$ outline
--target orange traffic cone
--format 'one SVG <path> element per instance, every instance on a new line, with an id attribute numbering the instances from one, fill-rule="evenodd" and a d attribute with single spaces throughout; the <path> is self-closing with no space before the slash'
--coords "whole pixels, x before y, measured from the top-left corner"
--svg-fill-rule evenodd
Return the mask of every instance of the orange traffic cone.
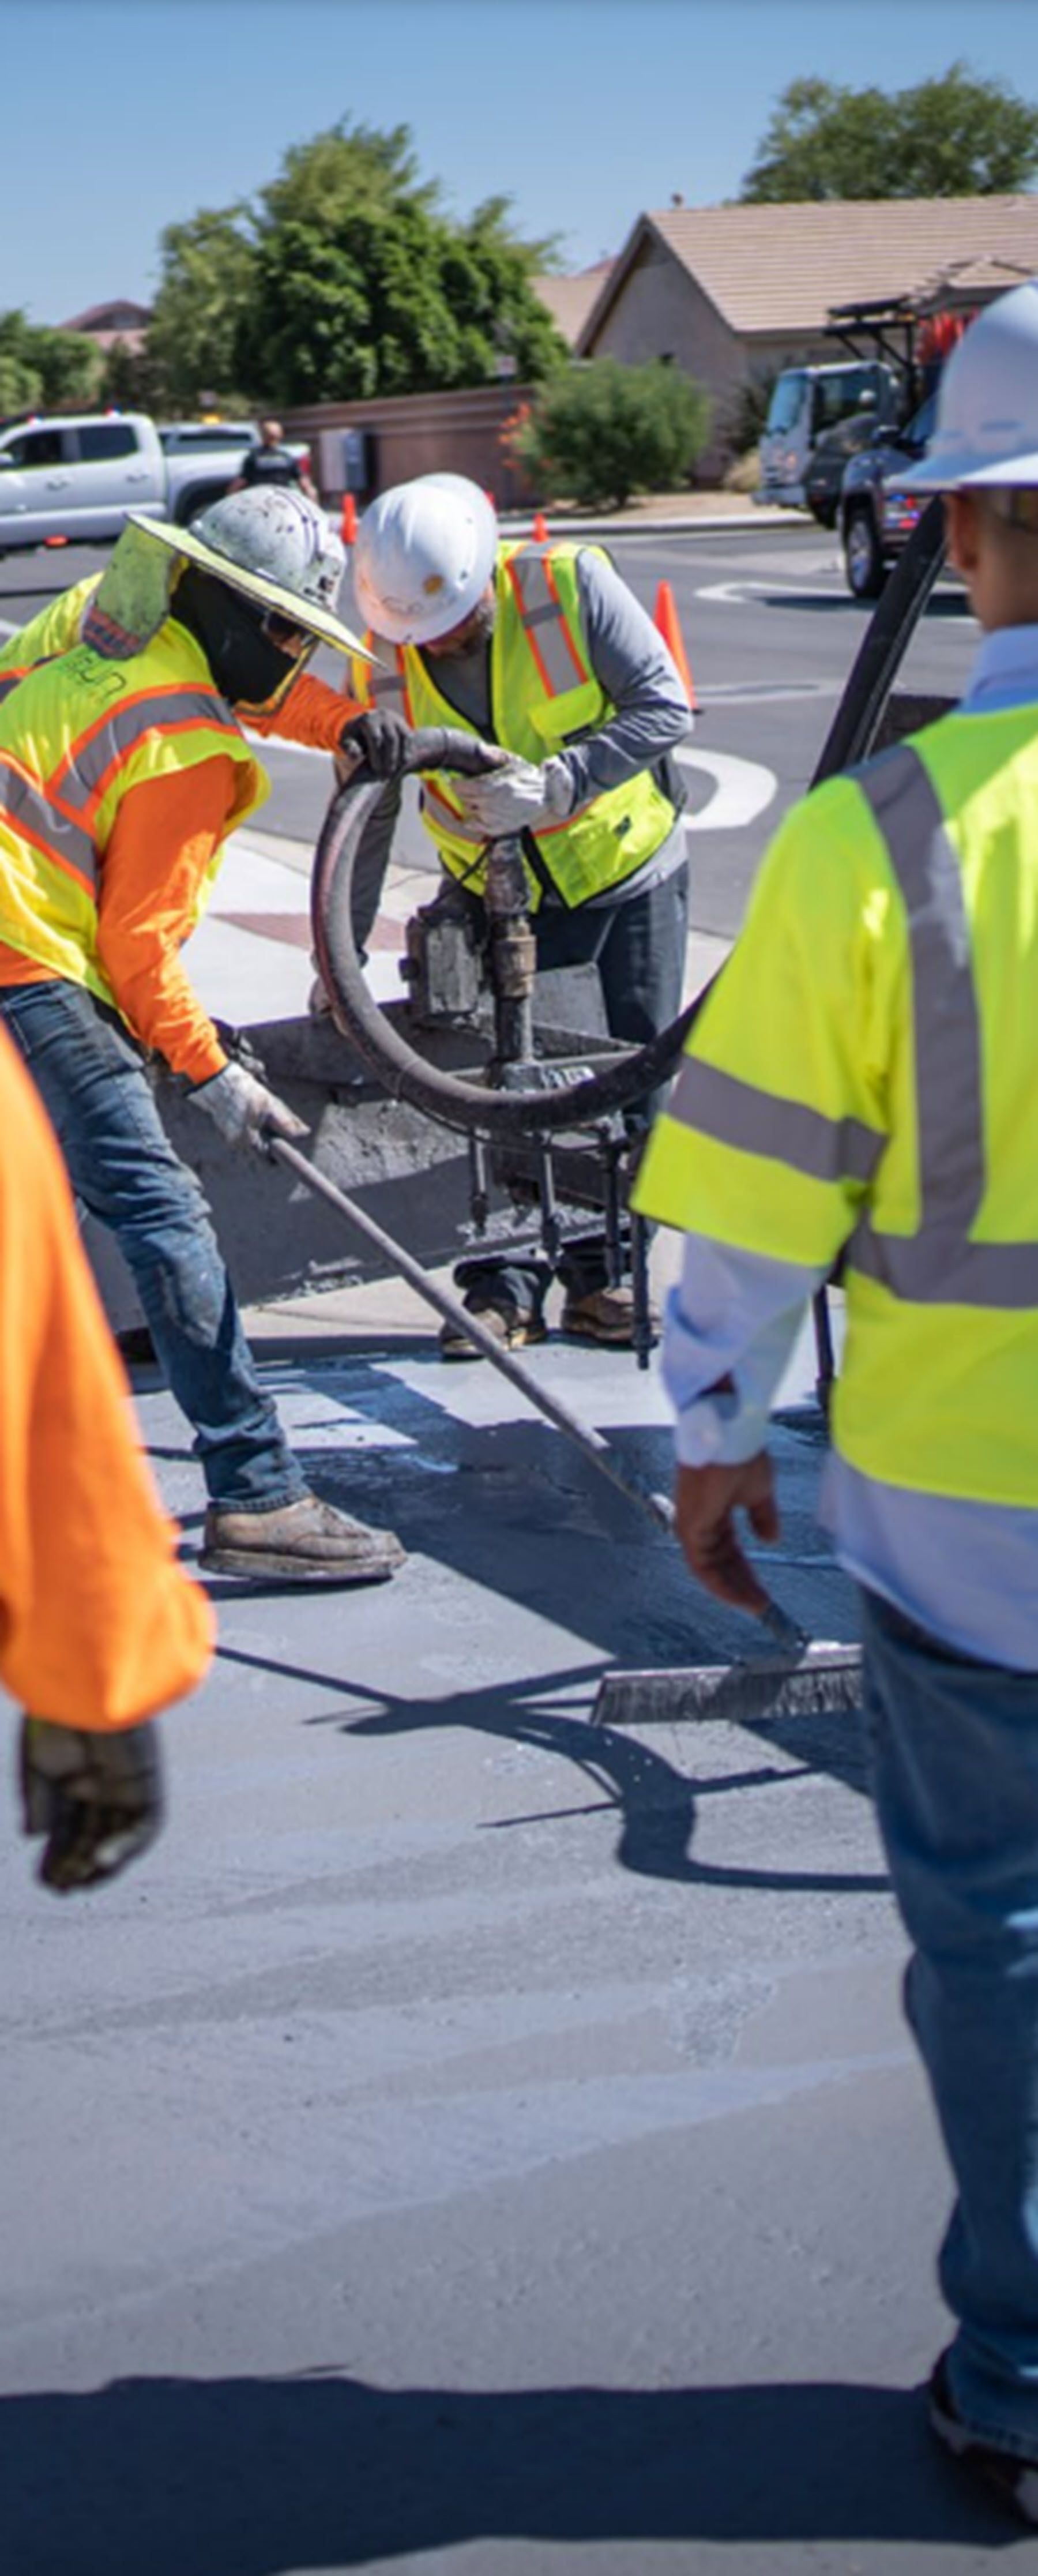
<path id="1" fill-rule="evenodd" d="M 540 542 L 547 542 L 549 535 L 549 531 L 547 522 L 543 512 L 538 509 L 534 515 L 532 527 L 532 534 L 535 541 Z"/>
<path id="2" fill-rule="evenodd" d="M 357 515 L 355 501 L 352 493 L 348 492 L 343 497 L 340 532 L 343 545 L 354 546 L 357 536 Z"/>
<path id="3" fill-rule="evenodd" d="M 670 652 L 686 690 L 691 711 L 696 711 L 698 704 L 693 678 L 684 643 L 671 585 L 665 580 L 659 583 L 656 598 L 654 622 Z"/>

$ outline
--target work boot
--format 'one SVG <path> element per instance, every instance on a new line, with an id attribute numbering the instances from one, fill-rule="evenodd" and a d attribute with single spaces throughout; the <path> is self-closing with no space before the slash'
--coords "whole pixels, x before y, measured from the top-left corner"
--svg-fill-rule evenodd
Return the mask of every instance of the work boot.
<path id="1" fill-rule="evenodd" d="M 489 1333 L 506 1349 L 519 1349 L 547 1339 L 547 1328 L 540 1310 L 523 1310 L 501 1290 L 474 1288 L 463 1300 L 464 1310 L 478 1319 Z M 450 1360 L 475 1360 L 484 1356 L 477 1344 L 456 1324 L 445 1322 L 439 1334 L 440 1357 Z"/>
<path id="2" fill-rule="evenodd" d="M 626 1285 L 605 1286 L 579 1297 L 571 1293 L 566 1297 L 561 1320 L 562 1332 L 609 1346 L 631 1348 L 634 1340 L 634 1301 L 632 1289 Z M 648 1319 L 654 1339 L 659 1333 L 659 1315 L 651 1306 Z"/>
<path id="3" fill-rule="evenodd" d="M 941 2443 L 975 2479 L 995 2495 L 1009 2511 L 1031 2527 L 1038 2527 L 1038 2464 L 985 2441 L 962 2421 L 952 2395 L 947 2368 L 947 2355 L 942 2355 L 935 2367 L 930 2383 L 929 2412 L 931 2429 Z"/>
<path id="4" fill-rule="evenodd" d="M 266 1511 L 235 1510 L 232 1506 L 209 1504 L 199 1565 L 207 1572 L 343 1585 L 375 1583 L 390 1579 L 406 1561 L 404 1548 L 393 1532 L 369 1528 L 308 1492 L 295 1502 Z"/>

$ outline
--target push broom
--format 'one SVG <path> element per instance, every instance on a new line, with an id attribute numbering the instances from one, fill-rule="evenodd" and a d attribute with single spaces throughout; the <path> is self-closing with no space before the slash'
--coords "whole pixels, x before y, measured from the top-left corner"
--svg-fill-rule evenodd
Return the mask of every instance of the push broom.
<path id="1" fill-rule="evenodd" d="M 609 1725 L 654 1724 L 692 1718 L 750 1722 L 766 1717 L 841 1713 L 860 1704 L 861 1656 L 859 1648 L 815 1642 L 770 1598 L 759 1622 L 769 1639 L 769 1651 L 759 1658 L 725 1666 L 606 1673 L 599 1685 L 591 1723 Z M 360 1206 L 285 1139 L 268 1132 L 269 1155 L 338 1211 L 442 1318 L 465 1335 L 484 1357 L 636 1507 L 670 1537 L 674 1532 L 672 1503 L 623 1466 L 600 1431 L 582 1422 L 555 1394 L 543 1387 L 508 1349 Z"/>

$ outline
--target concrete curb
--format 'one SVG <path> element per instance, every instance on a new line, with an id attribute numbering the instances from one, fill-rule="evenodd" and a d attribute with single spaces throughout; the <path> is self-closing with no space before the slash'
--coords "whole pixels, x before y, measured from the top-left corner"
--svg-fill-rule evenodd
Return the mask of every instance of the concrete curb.
<path id="1" fill-rule="evenodd" d="M 545 513 L 550 535 L 561 539 L 571 535 L 608 537 L 612 535 L 681 536 L 784 529 L 790 532 L 825 533 L 808 514 L 765 506 L 751 513 L 678 516 L 654 519 L 633 514 L 604 518 L 575 518 L 553 519 L 550 513 Z M 533 534 L 532 513 L 505 513 L 499 515 L 499 528 L 509 536 L 529 536 Z M 328 511 L 328 518 L 338 531 L 337 513 Z"/>
<path id="2" fill-rule="evenodd" d="M 689 536 L 768 529 L 815 530 L 816 524 L 809 516 L 775 511 L 762 510 L 752 514 L 646 519 L 634 516 L 603 519 L 567 519 L 554 522 L 548 517 L 549 535 L 559 538 L 575 535 L 604 537 L 634 534 L 650 537 L 676 535 Z M 499 523 L 503 531 L 511 535 L 532 535 L 530 517 L 501 516 Z"/>

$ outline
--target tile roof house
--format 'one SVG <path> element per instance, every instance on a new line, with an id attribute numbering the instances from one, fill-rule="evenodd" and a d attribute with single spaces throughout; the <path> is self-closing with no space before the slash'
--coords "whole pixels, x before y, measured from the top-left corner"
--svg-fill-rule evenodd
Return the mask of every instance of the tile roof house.
<path id="1" fill-rule="evenodd" d="M 145 347 L 152 309 L 128 299 L 118 299 L 107 303 L 96 305 L 62 323 L 57 327 L 91 336 L 106 351 L 119 342 L 136 354 Z"/>
<path id="2" fill-rule="evenodd" d="M 588 268 L 572 274 L 545 274 L 531 279 L 533 290 L 549 312 L 563 338 L 572 349 L 615 264 L 613 258 L 605 258 Z"/>
<path id="3" fill-rule="evenodd" d="M 678 207 L 641 215 L 603 280 L 573 344 L 578 357 L 613 355 L 630 363 L 665 354 L 703 384 L 712 396 L 714 429 L 704 471 L 715 470 L 725 457 L 725 415 L 740 385 L 787 363 L 838 359 L 840 345 L 823 335 L 831 307 L 909 295 L 924 312 L 947 304 L 980 302 L 1038 272 L 1038 194 L 976 197 Z"/>

